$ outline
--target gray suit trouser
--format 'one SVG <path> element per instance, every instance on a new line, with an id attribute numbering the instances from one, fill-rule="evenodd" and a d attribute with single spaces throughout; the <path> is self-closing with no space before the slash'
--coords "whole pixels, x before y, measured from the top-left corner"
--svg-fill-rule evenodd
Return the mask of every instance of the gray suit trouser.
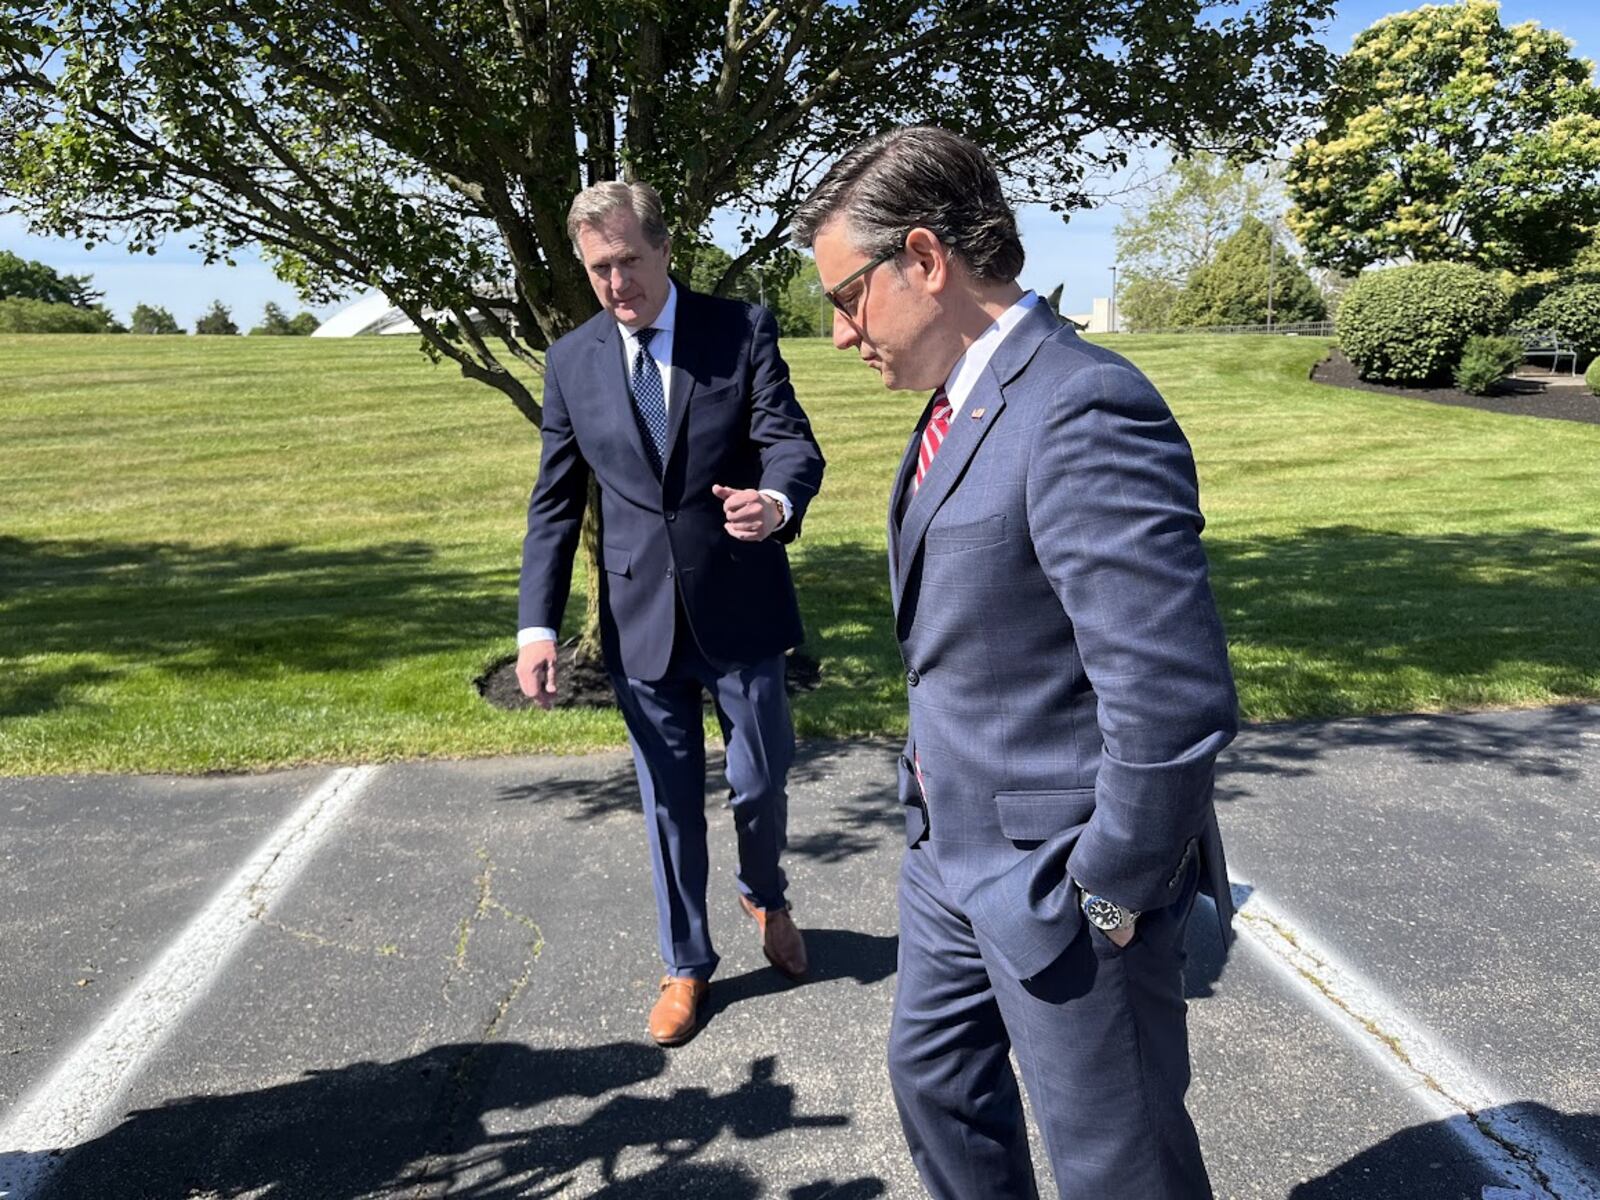
<path id="1" fill-rule="evenodd" d="M 1058 960 L 1031 980 L 1014 979 L 958 908 L 926 843 L 905 853 L 899 887 L 900 936 L 898 984 L 888 1057 L 894 1094 L 915 1165 L 934 1200 L 1033 1200 L 1037 1195 L 1018 1084 L 1008 1054 L 1014 1049 L 1062 1200 L 1207 1200 L 1212 1196 L 1194 1128 L 1183 1103 L 1190 1071 L 1183 986 L 1184 932 L 1195 897 L 1198 867 L 1191 861 L 1188 882 L 1173 906 L 1140 916 L 1134 941 L 1123 950 L 1086 923 Z"/>

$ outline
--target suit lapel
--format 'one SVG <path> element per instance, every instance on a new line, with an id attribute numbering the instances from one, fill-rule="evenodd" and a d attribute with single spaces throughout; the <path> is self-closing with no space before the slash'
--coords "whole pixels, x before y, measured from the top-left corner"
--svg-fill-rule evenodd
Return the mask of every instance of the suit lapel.
<path id="1" fill-rule="evenodd" d="M 986 370 L 952 423 L 921 484 L 910 497 L 902 524 L 897 559 L 898 577 L 903 585 L 932 518 L 954 489 L 983 440 L 1003 409 L 1004 399 L 993 373 Z"/>
<path id="2" fill-rule="evenodd" d="M 696 295 L 679 283 L 676 316 L 672 337 L 671 388 L 664 462 L 670 462 L 701 372 L 701 337 L 702 323 L 697 318 Z"/>
<path id="3" fill-rule="evenodd" d="M 609 413 L 609 419 L 624 431 L 624 435 L 643 464 L 653 474 L 652 460 L 645 448 L 642 433 L 635 412 L 630 385 L 626 371 L 626 351 L 617 323 L 608 317 L 601 325 L 591 351 L 594 357 L 593 370 L 597 382 L 598 404 Z"/>
<path id="4" fill-rule="evenodd" d="M 904 586 L 932 518 L 960 481 L 980 445 L 1006 404 L 1002 389 L 1026 366 L 1045 339 L 1059 328 L 1060 322 L 1046 303 L 1036 303 L 997 348 L 982 376 L 962 406 L 921 484 L 910 499 L 893 546 L 892 586 L 897 614 L 903 596 Z M 894 498 L 897 502 L 902 489 L 910 486 L 903 462 L 901 481 Z M 914 459 L 922 425 L 907 454 Z M 891 508 L 891 529 L 895 525 Z"/>
<path id="5" fill-rule="evenodd" d="M 933 403 L 931 395 L 907 445 L 891 488 L 888 507 L 888 556 L 894 609 L 900 606 L 901 577 L 898 568 L 902 518 L 913 479 L 920 444 L 926 424 L 930 417 Z"/>

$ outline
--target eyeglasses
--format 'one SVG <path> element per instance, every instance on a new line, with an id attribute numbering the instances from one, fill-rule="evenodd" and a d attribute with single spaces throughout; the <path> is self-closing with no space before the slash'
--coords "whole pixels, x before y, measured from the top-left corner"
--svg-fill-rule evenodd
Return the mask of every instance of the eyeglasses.
<path id="1" fill-rule="evenodd" d="M 873 258 L 834 287 L 825 291 L 824 296 L 836 309 L 848 319 L 854 319 L 855 297 L 847 301 L 841 297 L 841 292 L 857 280 L 862 278 L 878 266 L 897 256 L 904 247 L 901 245 L 885 251 Z"/>

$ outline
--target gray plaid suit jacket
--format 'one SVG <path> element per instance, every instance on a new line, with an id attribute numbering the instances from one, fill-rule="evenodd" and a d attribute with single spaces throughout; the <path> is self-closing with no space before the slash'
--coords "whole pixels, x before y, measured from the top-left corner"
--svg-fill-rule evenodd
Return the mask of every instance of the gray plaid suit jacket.
<path id="1" fill-rule="evenodd" d="M 911 737 L 900 765 L 908 843 L 934 856 L 940 875 L 1019 979 L 1034 976 L 1056 959 L 1080 929 L 1077 886 L 1145 912 L 1181 894 L 1192 858 L 1200 857 L 1202 887 L 1215 897 L 1226 935 L 1232 911 L 1212 799 L 1214 758 L 1236 732 L 1236 697 L 1203 549 L 1196 474 L 1189 445 L 1155 387 L 1124 358 L 1086 342 L 1041 303 L 1007 336 L 951 427 L 920 489 L 910 489 L 924 417 L 910 441 L 890 498 L 889 556 L 897 635 L 907 671 Z M 911 766 L 920 757 L 921 786 Z"/>

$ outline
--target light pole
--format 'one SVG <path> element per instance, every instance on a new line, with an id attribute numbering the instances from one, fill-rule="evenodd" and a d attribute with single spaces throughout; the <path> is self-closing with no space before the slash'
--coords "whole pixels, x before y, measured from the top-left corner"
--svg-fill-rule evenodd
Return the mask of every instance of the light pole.
<path id="1" fill-rule="evenodd" d="M 1269 225 L 1269 267 L 1267 285 L 1267 308 L 1266 317 L 1267 331 L 1271 333 L 1274 322 L 1274 303 L 1276 244 L 1275 230 Z"/>
<path id="2" fill-rule="evenodd" d="M 1108 333 L 1113 333 L 1117 331 L 1116 314 L 1117 292 L 1117 281 L 1118 265 L 1113 264 L 1110 268 L 1112 278 L 1111 291 L 1108 308 Z"/>

